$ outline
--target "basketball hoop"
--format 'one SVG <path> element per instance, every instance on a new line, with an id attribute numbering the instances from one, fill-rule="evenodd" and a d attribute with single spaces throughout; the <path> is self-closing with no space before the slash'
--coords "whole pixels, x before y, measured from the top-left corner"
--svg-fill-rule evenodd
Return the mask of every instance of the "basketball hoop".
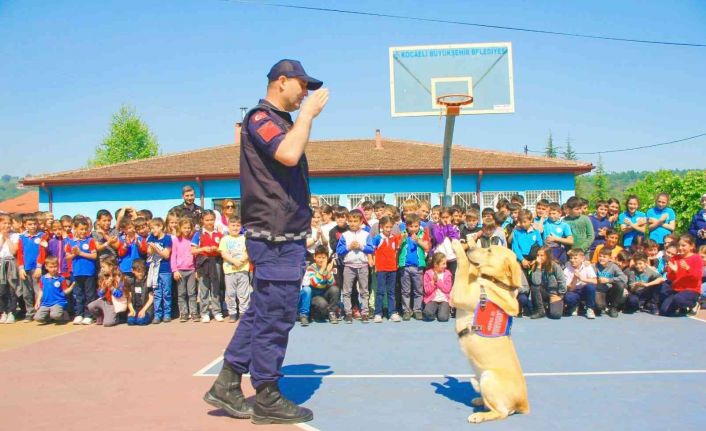
<path id="1" fill-rule="evenodd" d="M 460 114 L 461 107 L 473 103 L 474 97 L 467 94 L 448 94 L 443 96 L 437 97 L 436 101 L 438 105 L 441 105 L 445 107 L 445 115 L 450 116 L 456 116 Z"/>

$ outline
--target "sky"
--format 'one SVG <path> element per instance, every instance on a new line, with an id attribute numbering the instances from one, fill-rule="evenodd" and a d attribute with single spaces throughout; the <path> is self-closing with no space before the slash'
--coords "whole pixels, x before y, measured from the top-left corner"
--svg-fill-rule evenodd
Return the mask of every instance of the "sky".
<path id="1" fill-rule="evenodd" d="M 324 81 L 330 92 L 330 101 L 313 126 L 312 139 L 372 138 L 377 128 L 385 138 L 442 143 L 445 123 L 438 117 L 391 118 L 390 113 L 388 48 L 392 46 L 509 41 L 513 45 L 515 114 L 460 116 L 456 122 L 454 144 L 503 151 L 542 150 L 551 132 L 556 145 L 563 145 L 569 135 L 576 152 L 595 152 L 659 143 L 706 133 L 706 48 L 607 41 L 505 30 L 283 8 L 226 0 L 124 0 L 120 1 L 0 0 L 0 174 L 33 175 L 84 167 L 107 132 L 111 118 L 123 104 L 132 105 L 156 136 L 164 154 L 233 143 L 233 124 L 240 119 L 240 107 L 252 107 L 264 96 L 267 71 L 281 58 L 299 59 L 309 74 Z M 342 9 L 625 38 L 706 44 L 706 2 L 701 0 L 665 2 L 623 1 L 393 1 L 279 0 L 292 5 Z M 683 143 L 601 156 L 608 171 L 704 168 L 706 164 L 706 136 Z M 580 159 L 597 164 L 597 155 L 579 155 Z"/>

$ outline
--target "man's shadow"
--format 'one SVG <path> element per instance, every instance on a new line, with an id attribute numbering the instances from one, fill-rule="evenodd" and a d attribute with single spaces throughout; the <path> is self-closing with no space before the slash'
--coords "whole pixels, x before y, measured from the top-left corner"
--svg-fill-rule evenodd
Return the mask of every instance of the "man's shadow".
<path id="1" fill-rule="evenodd" d="M 433 382 L 431 384 L 435 389 L 435 393 L 443 396 L 451 400 L 462 404 L 473 409 L 475 411 L 480 411 L 485 410 L 481 407 L 472 406 L 471 401 L 474 398 L 480 395 L 476 392 L 475 392 L 468 380 L 464 381 L 460 381 L 456 378 L 451 376 L 443 376 L 447 381 L 443 383 Z"/>
<path id="2" fill-rule="evenodd" d="M 280 389 L 283 395 L 292 401 L 297 404 L 301 404 L 309 400 L 321 386 L 323 382 L 323 377 L 334 374 L 329 365 L 305 364 L 293 364 L 282 367 L 282 372 L 285 376 L 279 380 Z"/>

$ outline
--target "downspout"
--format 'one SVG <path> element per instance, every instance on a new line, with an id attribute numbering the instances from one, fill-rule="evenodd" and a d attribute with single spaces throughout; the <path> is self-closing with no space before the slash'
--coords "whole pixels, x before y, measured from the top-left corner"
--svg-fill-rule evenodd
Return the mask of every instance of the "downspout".
<path id="1" fill-rule="evenodd" d="M 478 204 L 480 205 L 481 203 L 481 186 L 483 175 L 483 171 L 481 168 L 478 173 L 476 185 L 476 199 Z"/>
<path id="2" fill-rule="evenodd" d="M 198 184 L 200 197 L 200 205 L 203 209 L 204 207 L 204 198 L 205 200 L 204 193 L 204 185 L 200 177 L 196 176 L 195 179 L 196 183 Z"/>
<path id="3" fill-rule="evenodd" d="M 48 188 L 44 182 L 42 182 L 40 187 L 46 192 L 48 200 L 48 206 L 49 212 L 53 212 L 53 198 L 51 189 L 49 187 Z"/>

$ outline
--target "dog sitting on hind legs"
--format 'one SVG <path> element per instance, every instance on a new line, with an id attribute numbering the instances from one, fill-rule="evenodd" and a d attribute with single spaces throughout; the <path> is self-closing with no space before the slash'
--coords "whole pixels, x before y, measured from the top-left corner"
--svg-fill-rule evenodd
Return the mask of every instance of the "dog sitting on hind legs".
<path id="1" fill-rule="evenodd" d="M 453 241 L 452 245 L 458 259 L 454 285 L 451 294 L 451 301 L 457 310 L 455 327 L 461 349 L 468 359 L 476 375 L 470 379 L 473 388 L 480 396 L 472 400 L 472 406 L 485 407 L 487 411 L 470 414 L 468 421 L 474 423 L 502 419 L 514 413 L 530 413 L 525 379 L 510 334 L 511 318 L 519 313 L 519 307 L 516 299 L 517 291 L 522 282 L 521 268 L 513 252 L 505 247 L 473 248 L 466 252 L 458 241 Z"/>

